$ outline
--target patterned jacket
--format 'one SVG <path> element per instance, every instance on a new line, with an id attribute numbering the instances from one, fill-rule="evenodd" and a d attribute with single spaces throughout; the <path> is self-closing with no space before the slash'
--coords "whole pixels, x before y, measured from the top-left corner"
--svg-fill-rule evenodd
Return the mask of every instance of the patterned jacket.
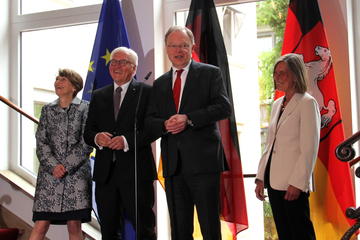
<path id="1" fill-rule="evenodd" d="M 89 102 L 74 98 L 68 108 L 64 110 L 59 106 L 59 99 L 43 106 L 38 127 L 36 134 L 37 146 L 36 152 L 40 163 L 36 187 L 33 211 L 40 212 L 65 212 L 91 208 L 91 168 L 89 158 L 92 148 L 85 144 L 83 137 L 84 129 L 88 113 Z M 56 179 L 52 174 L 53 170 L 58 164 L 62 164 L 68 173 L 61 179 Z"/>

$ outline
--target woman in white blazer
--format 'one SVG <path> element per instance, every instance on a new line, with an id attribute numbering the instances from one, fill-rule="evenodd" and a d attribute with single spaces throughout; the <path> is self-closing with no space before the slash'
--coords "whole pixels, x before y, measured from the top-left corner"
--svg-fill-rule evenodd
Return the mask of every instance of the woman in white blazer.
<path id="1" fill-rule="evenodd" d="M 305 66 L 301 55 L 295 54 L 288 54 L 279 58 L 275 65 L 273 74 L 275 89 L 284 92 L 285 95 L 276 100 L 273 104 L 264 152 L 260 160 L 257 174 L 255 182 L 256 186 L 255 192 L 258 199 L 264 201 L 267 196 L 264 193 L 264 188 L 267 188 L 270 204 L 272 208 L 273 214 L 278 235 L 280 240 L 294 240 L 294 239 L 305 240 L 316 239 L 313 225 L 310 219 L 309 199 L 309 190 L 313 190 L 311 185 L 314 166 L 316 161 L 319 143 L 320 131 L 320 115 L 318 105 L 315 99 L 310 95 L 306 93 L 308 87 L 308 83 Z"/>

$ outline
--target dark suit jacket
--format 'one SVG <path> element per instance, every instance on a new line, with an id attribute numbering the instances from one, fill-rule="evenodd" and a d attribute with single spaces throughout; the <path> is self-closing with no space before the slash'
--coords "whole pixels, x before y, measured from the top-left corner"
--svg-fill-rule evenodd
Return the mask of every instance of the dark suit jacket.
<path id="1" fill-rule="evenodd" d="M 108 178 L 113 158 L 113 150 L 106 148 L 99 150 L 94 141 L 96 133 L 103 132 L 108 132 L 117 136 L 124 135 L 129 145 L 129 151 L 125 152 L 122 150 L 116 151 L 116 160 L 122 170 L 119 174 L 126 182 L 134 182 L 134 127 L 135 111 L 142 83 L 137 82 L 135 79 L 132 79 L 120 108 L 117 120 L 115 123 L 113 96 L 114 89 L 113 84 L 108 85 L 94 92 L 90 103 L 89 112 L 84 134 L 84 138 L 86 143 L 96 148 L 96 153 L 93 180 L 96 182 L 105 183 Z M 151 143 L 157 138 L 144 130 L 144 121 L 152 89 L 150 85 L 144 84 L 143 90 L 137 116 L 138 142 L 138 151 L 137 155 L 138 171 L 138 177 L 139 181 L 152 180 L 156 180 L 156 169 L 151 147 Z"/>
<path id="2" fill-rule="evenodd" d="M 184 88 L 179 110 L 179 114 L 186 114 L 193 123 L 193 126 L 188 126 L 183 132 L 174 135 L 170 133 L 164 134 L 164 122 L 176 113 L 175 105 L 172 92 L 172 70 L 159 77 L 153 84 L 153 92 L 148 114 L 146 120 L 146 129 L 157 136 L 162 137 L 161 142 L 161 154 L 163 162 L 163 173 L 164 177 L 170 176 L 175 173 L 178 162 L 178 148 L 180 152 L 182 161 L 182 171 L 186 174 L 193 174 L 214 172 L 218 172 L 226 170 L 227 164 L 225 158 L 218 125 L 218 121 L 231 117 L 232 110 L 224 85 L 220 69 L 214 66 L 197 62 L 192 60 Z"/>

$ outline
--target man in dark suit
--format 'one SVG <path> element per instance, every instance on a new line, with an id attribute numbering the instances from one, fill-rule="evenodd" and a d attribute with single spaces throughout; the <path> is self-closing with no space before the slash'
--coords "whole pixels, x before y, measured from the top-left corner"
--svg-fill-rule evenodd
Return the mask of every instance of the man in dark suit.
<path id="1" fill-rule="evenodd" d="M 188 29 L 183 27 L 175 26 L 169 29 L 165 36 L 165 44 L 167 55 L 172 64 L 172 69 L 160 77 L 154 82 L 149 111 L 146 118 L 146 129 L 161 138 L 161 153 L 163 164 L 163 174 L 165 178 L 165 187 L 171 223 L 171 232 L 172 240 L 184 240 L 192 239 L 194 205 L 196 206 L 201 230 L 204 240 L 221 239 L 220 220 L 221 203 L 220 198 L 220 186 L 221 174 L 227 167 L 218 125 L 219 120 L 229 118 L 232 112 L 223 81 L 220 69 L 214 66 L 196 62 L 190 58 L 195 46 L 193 33 Z"/>
<path id="2" fill-rule="evenodd" d="M 134 160 L 134 129 L 135 111 L 139 97 L 141 84 L 134 79 L 138 63 L 137 54 L 132 50 L 125 47 L 120 47 L 113 50 L 109 68 L 114 83 L 94 91 L 89 109 L 89 113 L 84 134 L 85 143 L 96 148 L 96 153 L 93 179 L 96 183 L 95 195 L 101 226 L 102 239 L 121 239 L 120 233 L 124 222 L 123 215 L 124 211 L 127 213 L 135 229 L 136 214 L 135 209 Z M 141 239 L 156 239 L 155 228 L 155 216 L 152 208 L 154 204 L 154 193 L 153 182 L 156 178 L 156 169 L 150 143 L 157 138 L 144 130 L 144 120 L 147 109 L 152 87 L 144 84 L 137 115 L 138 143 L 138 150 L 137 154 L 138 162 L 138 233 Z"/>

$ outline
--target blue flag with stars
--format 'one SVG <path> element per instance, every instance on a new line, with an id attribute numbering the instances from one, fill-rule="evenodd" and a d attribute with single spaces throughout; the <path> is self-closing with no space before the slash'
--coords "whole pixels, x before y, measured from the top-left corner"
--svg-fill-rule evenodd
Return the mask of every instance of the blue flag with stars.
<path id="1" fill-rule="evenodd" d="M 113 80 L 109 72 L 110 55 L 113 49 L 122 46 L 130 48 L 127 32 L 123 15 L 119 0 L 104 0 L 102 6 L 92 53 L 82 97 L 83 100 L 91 101 L 93 91 L 113 83 Z M 124 223 L 121 234 L 123 240 L 131 240 L 135 239 L 135 231 L 125 211 L 124 218 Z M 95 192 L 95 182 L 93 185 L 93 209 L 98 220 L 101 226 L 101 223 L 98 217 L 94 194 Z M 92 168 L 96 156 L 95 150 L 90 157 Z"/>
<path id="2" fill-rule="evenodd" d="M 83 92 L 83 99 L 89 101 L 91 100 L 92 92 L 97 89 L 101 88 L 114 82 L 109 72 L 109 68 L 110 54 L 112 50 L 118 47 L 123 46 L 130 48 L 127 32 L 119 0 L 104 0 L 102 6 L 92 54 L 90 61 L 88 72 Z"/>

